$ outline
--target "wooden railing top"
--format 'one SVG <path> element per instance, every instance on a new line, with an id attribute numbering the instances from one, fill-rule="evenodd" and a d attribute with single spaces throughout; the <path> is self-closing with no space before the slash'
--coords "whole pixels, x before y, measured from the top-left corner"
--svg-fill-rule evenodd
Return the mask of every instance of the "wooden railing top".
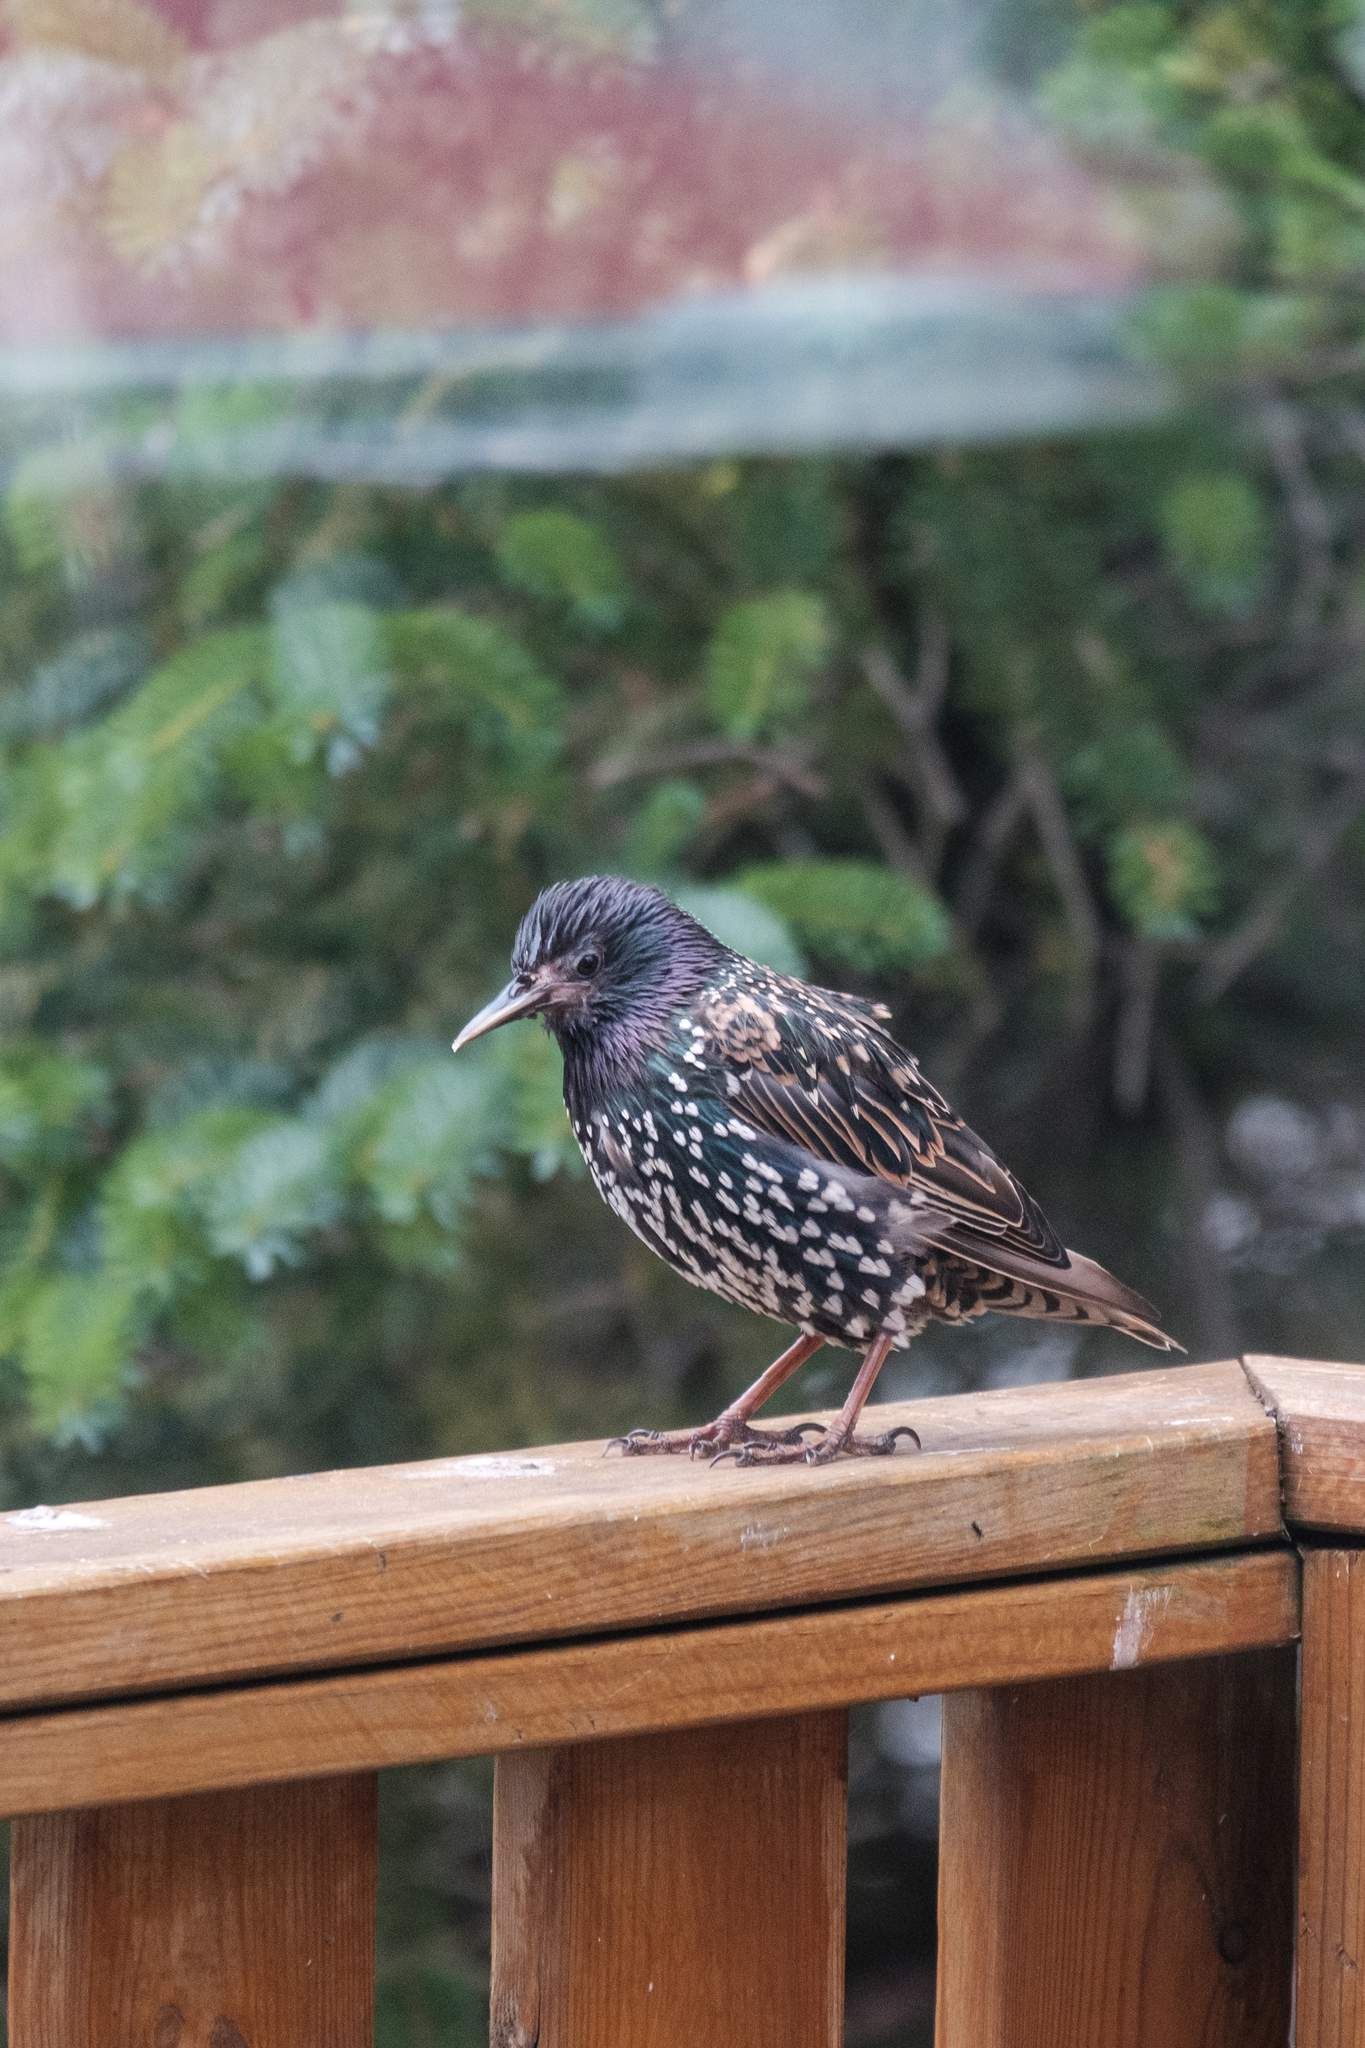
<path id="1" fill-rule="evenodd" d="M 679 1459 L 604 1459 L 600 1443 L 336 1473 L 0 1515 L 0 1706 L 11 1711 L 465 1653 L 500 1645 L 542 1645 L 706 1619 L 772 1616 L 840 1601 L 1254 1544 L 1281 1534 L 1281 1474 L 1275 1422 L 1237 1362 L 951 1397 L 879 1409 L 879 1420 L 914 1422 L 926 1453 L 812 1469 L 718 1470 Z M 1361 1443 L 1365 1460 L 1365 1388 L 1360 1389 Z"/>
<path id="2" fill-rule="evenodd" d="M 1365 1367 L 1254 1355 L 1245 1361 L 1249 1379 L 1280 1427 L 1284 1512 L 1290 1527 L 1365 1536 Z"/>

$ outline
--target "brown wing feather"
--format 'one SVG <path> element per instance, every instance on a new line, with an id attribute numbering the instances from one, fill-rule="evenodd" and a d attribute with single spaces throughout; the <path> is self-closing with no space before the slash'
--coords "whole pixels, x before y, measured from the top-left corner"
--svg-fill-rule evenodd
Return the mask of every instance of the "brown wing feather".
<path id="1" fill-rule="evenodd" d="M 755 1127 L 799 1145 L 818 1160 L 906 1189 L 940 1215 L 927 1240 L 958 1257 L 1034 1288 L 1088 1305 L 1141 1340 L 1177 1349 L 1157 1326 L 1153 1307 L 1096 1263 L 1066 1250 L 1027 1191 L 923 1075 L 916 1060 L 889 1035 L 871 1005 L 756 969 L 739 985 L 723 986 L 705 996 L 694 1012 L 711 1058 L 724 1066 L 728 1100 Z"/>
<path id="2" fill-rule="evenodd" d="M 727 1091 L 737 1110 L 755 1125 L 807 1148 L 814 1157 L 923 1194 L 986 1246 L 1000 1243 L 1050 1267 L 1062 1265 L 1067 1253 L 1026 1190 L 924 1077 L 914 1057 L 897 1044 L 863 1004 L 775 975 L 765 976 L 739 993 L 723 988 L 703 999 L 693 1015 L 706 1036 L 708 1054 L 727 1070 Z"/>

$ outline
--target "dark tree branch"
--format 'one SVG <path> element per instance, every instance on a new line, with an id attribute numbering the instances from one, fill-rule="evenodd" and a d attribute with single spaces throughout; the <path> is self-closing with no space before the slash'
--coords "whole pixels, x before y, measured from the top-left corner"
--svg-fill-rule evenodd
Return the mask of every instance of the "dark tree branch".
<path id="1" fill-rule="evenodd" d="M 956 901 L 957 921 L 965 937 L 974 939 L 992 896 L 1000 864 L 1028 808 L 1023 782 L 1017 771 L 1012 772 L 984 811 L 964 861 Z"/>
<path id="2" fill-rule="evenodd" d="M 918 662 L 913 684 L 882 645 L 865 648 L 859 659 L 865 678 L 887 708 L 905 738 L 904 767 L 924 813 L 923 834 L 925 859 L 932 873 L 937 871 L 946 834 L 965 819 L 968 807 L 936 728 L 949 678 L 950 644 L 946 621 L 938 610 L 929 606 L 922 614 Z"/>
<path id="3" fill-rule="evenodd" d="M 1195 991 L 1200 1000 L 1209 1004 L 1221 998 L 1254 961 L 1272 944 L 1303 884 L 1328 863 L 1338 844 L 1365 808 L 1365 769 L 1358 769 L 1305 827 L 1289 866 L 1269 884 L 1239 923 L 1210 948 L 1196 978 Z"/>
<path id="4" fill-rule="evenodd" d="M 1131 1117 L 1138 1115 L 1146 1103 L 1150 1085 L 1154 1030 L 1160 986 L 1162 959 L 1159 948 L 1150 938 L 1135 934 L 1125 942 L 1120 957 L 1120 1003 L 1114 1048 L 1113 1086 L 1116 1102 L 1122 1114 Z"/>
<path id="5" fill-rule="evenodd" d="M 1297 641 L 1313 635 L 1319 627 L 1332 576 L 1333 521 L 1312 473 L 1304 446 L 1303 421 L 1294 408 L 1280 397 L 1271 397 L 1260 410 L 1268 450 L 1282 490 L 1287 511 L 1299 545 L 1300 573 L 1288 623 L 1290 637 Z"/>
<path id="6" fill-rule="evenodd" d="M 932 880 L 922 852 L 891 800 L 873 775 L 868 775 L 861 786 L 861 799 L 870 828 L 887 865 L 905 874 L 924 889 L 933 888 Z"/>
<path id="7" fill-rule="evenodd" d="M 938 1058 L 939 1076 L 952 1085 L 982 1042 L 998 1027 L 1001 1011 L 999 999 L 983 962 L 973 956 L 971 939 L 954 913 L 951 920 L 955 949 L 962 956 L 970 976 L 971 996 L 951 1043 Z M 891 800 L 871 776 L 862 789 L 867 819 L 887 864 L 923 887 L 933 889 L 918 848 Z"/>
<path id="8" fill-rule="evenodd" d="M 1164 1031 L 1157 1039 L 1155 1059 L 1158 1105 L 1176 1163 L 1181 1205 L 1180 1257 L 1186 1274 L 1185 1291 L 1193 1307 L 1197 1327 L 1191 1334 L 1198 1352 L 1213 1357 L 1236 1357 L 1243 1347 L 1235 1303 L 1225 1264 L 1210 1234 L 1209 1219 L 1218 1188 L 1218 1146 L 1212 1122 L 1183 1057 Z"/>
<path id="9" fill-rule="evenodd" d="M 704 767 L 741 765 L 796 793 L 815 800 L 827 794 L 827 781 L 796 754 L 737 742 L 716 739 L 688 742 L 646 753 L 619 755 L 597 762 L 588 777 L 593 787 L 604 791 L 634 779 L 668 775 Z"/>
<path id="10" fill-rule="evenodd" d="M 1097 967 L 1104 935 L 1061 795 L 1049 765 L 1033 734 L 1020 734 L 1018 741 L 1018 774 L 1027 811 L 1031 815 L 1057 890 L 1077 958 L 1077 971 L 1069 1009 L 1072 1026 L 1082 1029 L 1093 1014 Z"/>

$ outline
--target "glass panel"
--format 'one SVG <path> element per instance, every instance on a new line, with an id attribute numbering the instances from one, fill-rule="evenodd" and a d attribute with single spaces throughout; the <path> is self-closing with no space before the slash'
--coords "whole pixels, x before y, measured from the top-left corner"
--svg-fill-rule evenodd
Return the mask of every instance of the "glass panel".
<path id="1" fill-rule="evenodd" d="M 1132 126 L 1116 69 L 1058 66 L 1066 38 L 1050 10 L 877 4 L 780 10 L 750 1 L 567 0 L 315 8 L 134 0 L 15 0 L 0 62 L 0 431 L 13 454 L 63 441 L 69 471 L 101 459 L 138 474 L 187 469 L 423 482 L 457 468 L 618 468 L 739 448 L 878 446 L 1146 415 L 1163 401 L 1162 380 L 1122 344 L 1124 310 L 1142 280 L 1200 263 L 1218 228 L 1204 173 Z"/>

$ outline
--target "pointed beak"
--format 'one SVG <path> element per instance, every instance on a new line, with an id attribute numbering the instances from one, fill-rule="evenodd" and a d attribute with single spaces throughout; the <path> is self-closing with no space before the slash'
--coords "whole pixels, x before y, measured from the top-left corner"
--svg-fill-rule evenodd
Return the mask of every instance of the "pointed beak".
<path id="1" fill-rule="evenodd" d="M 472 1017 L 453 1041 L 452 1050 L 457 1053 L 469 1043 L 518 1018 L 534 1014 L 544 1007 L 551 993 L 543 982 L 537 981 L 528 985 L 515 979 Z"/>

